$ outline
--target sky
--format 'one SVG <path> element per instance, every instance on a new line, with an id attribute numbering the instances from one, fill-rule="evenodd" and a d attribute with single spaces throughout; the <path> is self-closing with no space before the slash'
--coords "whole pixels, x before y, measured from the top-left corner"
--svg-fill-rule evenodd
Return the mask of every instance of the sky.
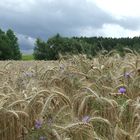
<path id="1" fill-rule="evenodd" d="M 0 28 L 4 30 L 10 29 L 14 30 L 15 34 L 17 35 L 20 46 L 22 53 L 31 54 L 33 50 L 36 38 L 42 38 L 44 41 L 51 37 L 58 33 L 63 36 L 71 37 L 74 36 L 85 36 L 89 37 L 93 36 L 116 37 L 132 37 L 140 35 L 140 0 L 0 0 Z"/>

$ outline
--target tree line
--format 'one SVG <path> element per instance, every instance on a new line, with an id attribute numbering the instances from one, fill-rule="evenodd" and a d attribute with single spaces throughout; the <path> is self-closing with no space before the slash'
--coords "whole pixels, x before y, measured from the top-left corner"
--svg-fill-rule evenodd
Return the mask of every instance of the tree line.
<path id="1" fill-rule="evenodd" d="M 124 38 L 98 37 L 73 37 L 69 38 L 67 37 L 63 37 L 58 34 L 53 37 L 48 39 L 46 42 L 38 38 L 36 41 L 36 46 L 34 49 L 34 58 L 38 60 L 56 60 L 59 58 L 59 54 L 65 55 L 68 54 L 85 54 L 90 58 L 97 55 L 100 51 L 103 51 L 107 53 L 113 50 L 115 50 L 122 56 L 124 56 L 126 52 L 126 49 L 124 48 L 128 48 L 139 53 L 140 53 L 140 37 L 135 37 L 131 38 L 127 37 L 128 38 Z"/>
<path id="2" fill-rule="evenodd" d="M 77 54 L 85 54 L 90 58 L 97 55 L 101 50 L 105 50 L 105 52 L 108 52 L 114 50 L 119 51 L 117 52 L 121 54 L 120 55 L 124 56 L 125 54 L 124 48 L 128 48 L 139 53 L 140 53 L 140 37 L 136 37 L 130 38 L 129 37 L 125 38 L 97 37 L 63 37 L 59 34 L 56 34 L 56 35 L 50 38 L 46 41 L 43 40 L 39 38 L 36 39 L 35 47 L 33 53 L 34 59 L 37 60 L 55 60 L 59 59 L 59 54 L 65 55 L 70 54 L 70 55 Z M 18 42 L 18 40 L 16 36 L 12 30 L 10 29 L 5 32 L 0 29 L 0 60 L 19 60 L 23 57 L 22 56 Z"/>

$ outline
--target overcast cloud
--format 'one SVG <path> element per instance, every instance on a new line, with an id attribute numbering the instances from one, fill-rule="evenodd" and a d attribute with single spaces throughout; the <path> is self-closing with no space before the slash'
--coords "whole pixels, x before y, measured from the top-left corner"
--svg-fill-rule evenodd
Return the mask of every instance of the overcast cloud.
<path id="1" fill-rule="evenodd" d="M 6 30 L 10 28 L 14 30 L 18 37 L 20 46 L 23 53 L 31 53 L 34 47 L 35 38 L 39 37 L 45 40 L 50 37 L 58 33 L 64 36 L 102 36 L 123 37 L 128 36 L 132 37 L 140 34 L 140 11 L 138 6 L 140 2 L 137 0 L 123 0 L 123 2 L 120 0 L 104 0 L 68 0 L 70 1 L 62 0 L 13 0 L 15 1 L 9 0 L 0 0 L 0 28 Z"/>

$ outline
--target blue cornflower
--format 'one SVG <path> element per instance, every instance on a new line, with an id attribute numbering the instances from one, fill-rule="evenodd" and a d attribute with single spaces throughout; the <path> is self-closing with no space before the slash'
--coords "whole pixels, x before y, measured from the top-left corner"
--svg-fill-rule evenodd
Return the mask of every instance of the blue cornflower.
<path id="1" fill-rule="evenodd" d="M 124 93 L 126 92 L 126 88 L 124 87 L 120 87 L 118 91 L 118 92 L 123 94 Z"/>
<path id="2" fill-rule="evenodd" d="M 35 123 L 35 128 L 37 129 L 41 128 L 42 124 L 43 123 L 39 120 L 36 120 Z"/>
<path id="3" fill-rule="evenodd" d="M 88 123 L 90 118 L 89 116 L 85 116 L 82 118 L 82 122 Z"/>
<path id="4" fill-rule="evenodd" d="M 130 77 L 130 73 L 127 72 L 124 74 L 125 78 L 129 78 Z"/>

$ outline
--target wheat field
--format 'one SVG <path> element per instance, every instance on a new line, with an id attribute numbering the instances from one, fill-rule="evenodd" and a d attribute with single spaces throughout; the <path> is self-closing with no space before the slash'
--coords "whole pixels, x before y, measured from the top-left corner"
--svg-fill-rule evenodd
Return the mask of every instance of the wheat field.
<path id="1" fill-rule="evenodd" d="M 129 51 L 123 59 L 117 52 L 113 51 L 105 55 L 99 54 L 96 58 L 88 60 L 85 55 L 61 57 L 59 61 L 1 61 L 0 64 L 0 140 L 140 140 L 140 55 L 129 50 Z"/>

